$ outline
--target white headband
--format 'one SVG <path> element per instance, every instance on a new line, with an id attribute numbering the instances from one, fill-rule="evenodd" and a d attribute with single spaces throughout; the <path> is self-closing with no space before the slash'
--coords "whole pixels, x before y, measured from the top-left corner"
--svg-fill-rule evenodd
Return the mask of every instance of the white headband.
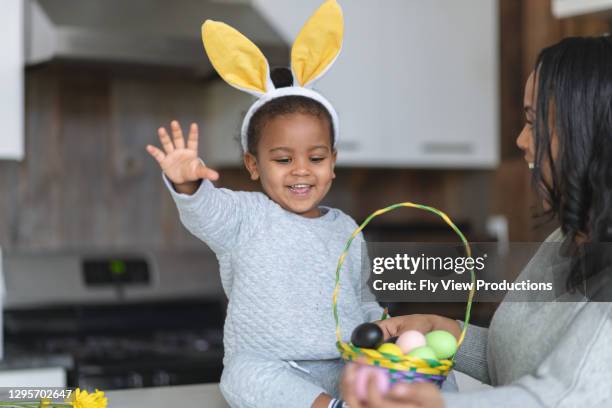
<path id="1" fill-rule="evenodd" d="M 331 117 L 334 136 L 333 148 L 337 145 L 339 137 L 339 122 L 337 113 L 329 101 L 320 94 L 312 89 L 296 86 L 278 88 L 266 93 L 257 100 L 248 110 L 243 120 L 241 130 L 241 145 L 244 153 L 248 151 L 247 135 L 249 124 L 256 111 L 268 102 L 274 99 L 285 96 L 303 96 L 314 100 L 322 104 L 329 113 Z"/>

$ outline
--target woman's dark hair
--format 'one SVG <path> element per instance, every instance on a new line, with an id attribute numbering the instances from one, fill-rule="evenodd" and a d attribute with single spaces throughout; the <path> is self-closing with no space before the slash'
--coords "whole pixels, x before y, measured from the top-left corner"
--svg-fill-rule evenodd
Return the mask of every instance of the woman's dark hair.
<path id="1" fill-rule="evenodd" d="M 573 263 L 567 283 L 568 289 L 573 290 L 585 280 L 610 266 L 611 254 L 607 255 L 603 243 L 612 242 L 612 38 L 607 37 L 579 37 L 567 38 L 556 44 L 541 51 L 536 62 L 537 95 L 535 102 L 536 111 L 535 134 L 535 166 L 532 174 L 534 186 L 538 189 L 550 206 L 549 215 L 558 218 L 565 237 L 563 245 L 564 253 L 573 257 Z M 558 152 L 556 160 L 552 160 L 551 143 L 553 128 L 558 140 Z M 543 165 L 551 168 L 551 181 L 547 184 L 542 173 Z M 587 236 L 587 245 L 577 243 L 577 236 Z"/>
<path id="2" fill-rule="evenodd" d="M 261 131 L 269 120 L 277 116 L 298 113 L 311 115 L 326 120 L 329 126 L 330 139 L 332 147 L 334 144 L 334 133 L 331 115 L 327 109 L 319 102 L 313 99 L 304 96 L 296 95 L 289 95 L 273 99 L 260 107 L 251 118 L 247 131 L 247 150 L 252 154 L 257 155 L 257 148 L 261 135 Z M 293 86 L 293 77 L 291 71 L 286 68 L 276 68 L 271 71 L 271 78 L 276 88 Z"/>

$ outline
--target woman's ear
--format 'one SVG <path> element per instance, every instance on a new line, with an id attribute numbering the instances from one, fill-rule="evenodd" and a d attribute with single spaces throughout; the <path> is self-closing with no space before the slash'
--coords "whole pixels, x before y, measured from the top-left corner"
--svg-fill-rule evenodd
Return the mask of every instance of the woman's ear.
<path id="1" fill-rule="evenodd" d="M 333 147 L 331 159 L 332 159 L 332 179 L 335 179 L 336 177 L 335 172 L 335 168 L 337 157 L 337 150 L 334 148 Z"/>
<path id="2" fill-rule="evenodd" d="M 256 157 L 252 154 L 248 152 L 246 153 L 245 153 L 243 158 L 245 167 L 250 174 L 251 178 L 251 180 L 255 180 L 254 181 L 259 179 L 259 173 L 257 167 L 257 162 Z"/>

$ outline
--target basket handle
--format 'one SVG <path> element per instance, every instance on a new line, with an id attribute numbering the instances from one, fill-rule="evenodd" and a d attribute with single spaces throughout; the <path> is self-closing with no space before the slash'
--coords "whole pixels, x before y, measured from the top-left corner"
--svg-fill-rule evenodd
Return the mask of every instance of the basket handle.
<path id="1" fill-rule="evenodd" d="M 350 246 L 355 237 L 367 226 L 372 219 L 385 213 L 401 207 L 406 207 L 415 208 L 431 212 L 442 218 L 454 231 L 460 238 L 464 245 L 468 257 L 472 256 L 471 248 L 466 238 L 460 230 L 445 213 L 433 207 L 407 202 L 403 202 L 386 207 L 378 210 L 369 215 L 365 220 L 352 234 L 348 240 L 338 262 L 336 273 L 335 287 L 333 293 L 333 312 L 336 328 L 336 336 L 338 344 L 342 343 L 337 307 L 340 279 L 340 271 L 348 252 Z M 465 337 L 470 318 L 473 299 L 475 292 L 476 280 L 473 268 L 469 269 L 471 276 L 472 285 L 469 293 L 464 322 L 465 323 L 458 341 L 459 348 Z"/>

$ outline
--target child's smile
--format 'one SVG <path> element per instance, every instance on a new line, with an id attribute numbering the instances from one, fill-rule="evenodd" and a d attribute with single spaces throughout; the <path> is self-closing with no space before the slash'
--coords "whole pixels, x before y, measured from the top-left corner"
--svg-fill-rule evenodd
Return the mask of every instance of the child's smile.
<path id="1" fill-rule="evenodd" d="M 331 145 L 330 126 L 327 120 L 310 114 L 295 113 L 274 117 L 263 128 L 257 151 L 257 158 L 248 152 L 245 156 L 245 164 L 253 180 L 260 179 L 264 191 L 271 199 L 287 210 L 306 217 L 318 217 L 320 213 L 318 205 L 328 192 L 335 174 L 334 169 L 336 154 Z"/>
<path id="2" fill-rule="evenodd" d="M 298 197 L 302 196 L 306 196 L 310 191 L 312 186 L 308 184 L 294 184 L 296 185 L 292 185 L 288 186 L 291 192 L 292 192 L 298 196 Z"/>

